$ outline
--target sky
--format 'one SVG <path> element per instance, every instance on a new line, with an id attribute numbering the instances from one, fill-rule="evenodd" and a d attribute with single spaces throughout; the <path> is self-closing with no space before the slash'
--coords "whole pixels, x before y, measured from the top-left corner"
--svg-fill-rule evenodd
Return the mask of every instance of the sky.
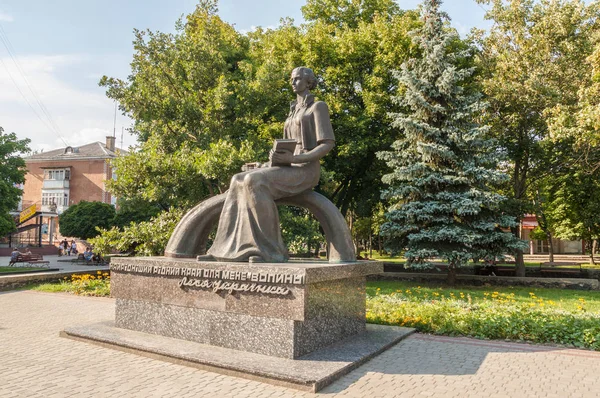
<path id="1" fill-rule="evenodd" d="M 116 134 L 118 146 L 126 148 L 136 143 L 135 138 L 126 131 L 133 121 L 117 112 L 115 124 L 115 103 L 106 97 L 104 88 L 97 86 L 102 75 L 126 79 L 131 70 L 129 65 L 133 54 L 133 29 L 173 32 L 176 20 L 194 10 L 198 0 L 0 0 L 0 125 L 7 132 L 15 132 L 19 138 L 31 138 L 31 149 L 39 151 L 86 144 L 97 141 L 104 142 L 107 135 Z M 291 17 L 298 23 L 303 22 L 301 9 L 307 0 L 219 0 L 220 17 L 244 33 L 258 27 L 277 27 L 282 17 Z M 486 28 L 490 23 L 484 20 L 485 9 L 473 0 L 446 0 L 442 8 L 448 12 L 456 29 L 464 35 L 473 27 Z M 397 0 L 402 9 L 414 9 L 420 0 Z"/>

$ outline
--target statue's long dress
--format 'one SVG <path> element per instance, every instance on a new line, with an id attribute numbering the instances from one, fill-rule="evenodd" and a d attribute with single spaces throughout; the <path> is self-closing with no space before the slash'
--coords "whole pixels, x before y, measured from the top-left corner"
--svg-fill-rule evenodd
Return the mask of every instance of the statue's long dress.
<path id="1" fill-rule="evenodd" d="M 220 218 L 215 241 L 208 252 L 219 261 L 247 261 L 250 256 L 260 256 L 265 262 L 285 262 L 289 257 L 281 235 L 278 212 L 275 200 L 295 195 L 313 188 L 318 184 L 320 173 L 320 165 L 318 160 L 313 162 L 285 167 L 272 167 L 262 168 L 236 174 L 232 179 Z M 304 104 L 292 103 L 291 110 L 284 127 L 284 139 L 297 139 L 296 154 L 310 151 L 323 141 L 335 140 L 327 106 L 324 102 L 314 102 L 313 95 L 307 95 Z"/>

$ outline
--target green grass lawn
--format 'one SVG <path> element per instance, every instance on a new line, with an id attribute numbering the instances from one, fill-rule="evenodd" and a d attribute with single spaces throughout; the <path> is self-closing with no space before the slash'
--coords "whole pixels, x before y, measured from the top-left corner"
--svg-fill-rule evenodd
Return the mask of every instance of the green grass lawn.
<path id="1" fill-rule="evenodd" d="M 44 270 L 48 268 L 32 267 L 18 267 L 12 266 L 14 267 L 4 266 L 0 266 L 0 274 L 4 274 L 18 272 Z"/>
<path id="2" fill-rule="evenodd" d="M 399 281 L 379 281 L 367 283 L 367 321 L 371 323 L 413 327 L 422 332 L 454 336 L 468 336 L 486 339 L 504 339 L 542 343 L 549 343 L 588 348 L 600 351 L 600 292 L 518 287 L 467 287 L 453 288 Z"/>
<path id="3" fill-rule="evenodd" d="M 428 301 L 432 299 L 460 299 L 462 295 L 466 301 L 467 295 L 471 297 L 471 303 L 476 304 L 492 300 L 492 295 L 496 298 L 506 298 L 507 302 L 531 305 L 533 302 L 539 307 L 549 306 L 570 311 L 577 310 L 581 305 L 581 299 L 585 300 L 586 311 L 600 313 L 600 291 L 586 291 L 524 287 L 473 287 L 469 286 L 452 288 L 438 285 L 403 281 L 377 281 L 367 283 L 367 296 L 398 294 L 409 299 Z"/>

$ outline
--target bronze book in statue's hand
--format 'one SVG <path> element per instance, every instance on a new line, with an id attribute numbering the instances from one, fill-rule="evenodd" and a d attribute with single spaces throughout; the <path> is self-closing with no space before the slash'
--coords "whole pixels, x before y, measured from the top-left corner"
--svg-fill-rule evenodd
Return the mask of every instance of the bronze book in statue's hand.
<path id="1" fill-rule="evenodd" d="M 273 151 L 276 152 L 282 153 L 287 151 L 288 152 L 294 153 L 297 143 L 297 141 L 293 139 L 276 139 L 273 146 Z M 271 160 L 271 166 L 291 166 L 291 163 L 276 163 Z"/>

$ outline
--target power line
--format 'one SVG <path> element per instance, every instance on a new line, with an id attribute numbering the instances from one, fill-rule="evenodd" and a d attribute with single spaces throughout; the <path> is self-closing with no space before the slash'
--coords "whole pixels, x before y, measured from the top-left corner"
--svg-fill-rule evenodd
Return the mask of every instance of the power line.
<path id="1" fill-rule="evenodd" d="M 29 81 L 18 60 L 14 54 L 14 49 L 8 37 L 1 24 L 0 25 L 0 40 L 2 41 L 18 71 L 21 75 L 27 86 L 30 92 L 33 96 L 42 112 L 46 117 L 53 131 L 61 140 L 67 147 L 68 144 L 61 134 L 60 129 L 53 119 L 50 113 L 41 100 L 34 89 L 29 82 Z"/>
<path id="2" fill-rule="evenodd" d="M 0 57 L 0 61 L 6 70 L 10 78 L 20 94 L 34 113 L 43 124 L 51 131 L 53 131 L 52 129 L 44 119 L 40 116 L 36 110 L 31 104 L 27 98 L 21 90 L 19 86 L 13 77 L 10 71 L 2 59 Z"/>
<path id="3" fill-rule="evenodd" d="M 18 60 L 11 42 L 0 23 L 0 40 L 3 44 L 21 76 L 25 82 L 30 92 L 36 101 L 43 114 L 47 119 L 50 125 L 50 130 L 56 134 L 67 147 L 69 145 L 62 135 L 60 129 L 52 117 L 49 111 L 42 101 L 27 77 Z M 25 97 L 5 65 L 4 65 L 20 93 L 26 100 L 31 107 L 30 103 Z M 40 116 L 36 112 L 36 115 Z M 44 124 L 48 127 L 48 124 Z"/>

